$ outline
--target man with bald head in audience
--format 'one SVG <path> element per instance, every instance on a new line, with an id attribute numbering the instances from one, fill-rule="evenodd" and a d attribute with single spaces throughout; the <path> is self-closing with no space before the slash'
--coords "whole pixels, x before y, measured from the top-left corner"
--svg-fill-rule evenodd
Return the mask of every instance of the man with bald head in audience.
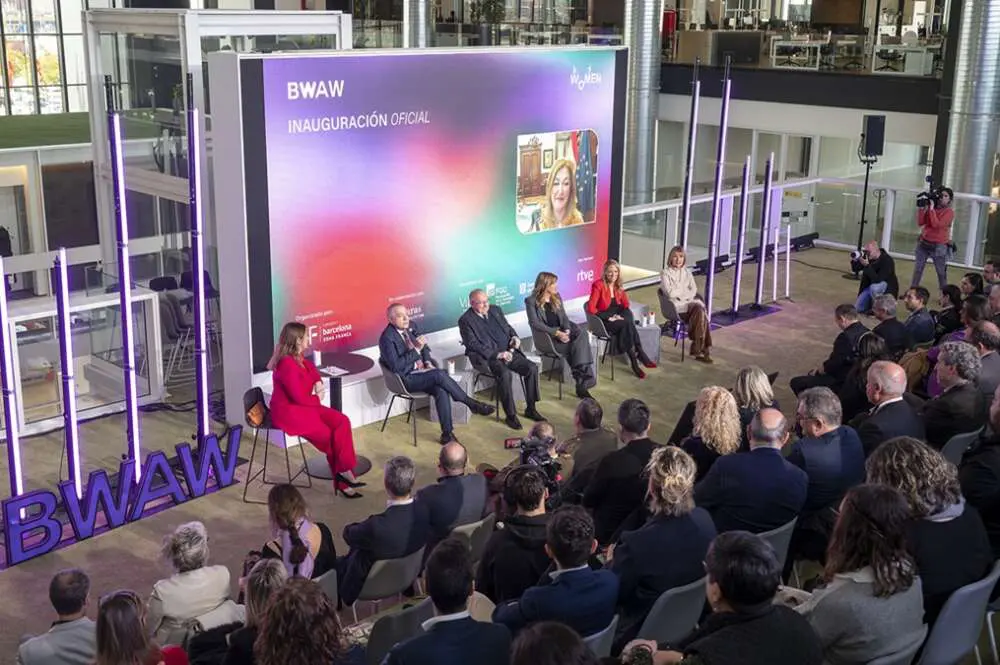
<path id="1" fill-rule="evenodd" d="M 438 468 L 439 476 L 436 484 L 422 488 L 416 495 L 416 501 L 425 505 L 429 515 L 431 531 L 426 550 L 428 555 L 437 543 L 445 539 L 455 527 L 479 521 L 485 512 L 488 494 L 486 478 L 482 475 L 466 473 L 468 462 L 467 451 L 461 443 L 454 441 L 443 446 L 440 450 Z"/>
<path id="2" fill-rule="evenodd" d="M 869 402 L 873 405 L 870 410 L 854 418 L 850 423 L 856 430 L 861 440 L 866 458 L 884 441 L 901 436 L 908 436 L 921 440 L 925 438 L 924 424 L 915 407 L 904 398 L 907 385 L 905 370 L 898 364 L 886 361 L 877 361 L 871 365 L 867 373 L 866 392 Z"/>
<path id="3" fill-rule="evenodd" d="M 994 392 L 1000 383 L 1000 338 L 1000 328 L 995 323 L 988 321 L 982 321 L 972 324 L 968 341 L 977 348 L 980 354 L 981 369 L 976 384 L 986 400 L 992 400 Z"/>

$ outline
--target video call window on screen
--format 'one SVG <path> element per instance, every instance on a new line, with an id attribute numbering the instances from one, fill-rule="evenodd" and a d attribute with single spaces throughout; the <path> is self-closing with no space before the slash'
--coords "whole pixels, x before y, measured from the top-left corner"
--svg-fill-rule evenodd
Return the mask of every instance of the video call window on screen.
<path id="1" fill-rule="evenodd" d="M 596 201 L 598 137 L 592 129 L 520 135 L 517 140 L 517 207 L 516 224 L 522 235 L 573 227 L 596 222 Z"/>

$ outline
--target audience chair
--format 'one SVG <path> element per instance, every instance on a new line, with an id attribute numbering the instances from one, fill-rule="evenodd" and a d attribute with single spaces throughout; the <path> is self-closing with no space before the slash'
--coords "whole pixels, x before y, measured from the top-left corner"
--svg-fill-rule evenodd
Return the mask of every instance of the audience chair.
<path id="1" fill-rule="evenodd" d="M 371 601 L 375 603 L 377 613 L 379 601 L 392 596 L 398 596 L 416 582 L 419 590 L 420 585 L 418 577 L 422 566 L 425 547 L 420 549 L 405 557 L 395 559 L 375 561 L 366 578 L 357 600 Z M 355 623 L 358 622 L 356 602 L 351 607 Z"/>
<path id="2" fill-rule="evenodd" d="M 925 642 L 919 665 L 954 665 L 962 661 L 969 652 L 976 651 L 977 662 L 981 663 L 978 648 L 978 640 L 981 633 L 990 596 L 1000 576 L 1000 560 L 994 564 L 990 573 L 980 581 L 962 587 L 953 592 L 944 605 Z"/>
<path id="3" fill-rule="evenodd" d="M 268 480 L 266 473 L 271 430 L 275 428 L 271 421 L 270 411 L 265 403 L 263 391 L 260 387 L 254 387 L 244 392 L 243 403 L 245 414 L 257 403 L 264 404 L 264 411 L 263 422 L 259 427 L 255 426 L 245 417 L 245 424 L 255 432 L 248 465 L 248 475 L 244 485 L 243 498 L 244 503 L 266 503 L 266 501 L 248 500 L 247 493 L 250 483 L 260 476 L 262 484 L 267 485 L 282 484 L 286 482 L 304 488 L 312 488 L 311 477 L 306 472 L 306 485 L 296 484 L 295 480 L 306 471 L 306 460 L 304 450 L 304 441 L 301 437 L 289 435 L 283 432 L 283 445 L 287 476 L 287 480 L 283 480 L 276 482 Z M 288 447 L 290 438 L 295 439 L 301 454 L 303 467 L 292 475 Z M 254 473 L 252 469 L 255 457 L 260 429 L 265 429 L 265 447 L 263 453 L 264 458 L 262 468 Z"/>
<path id="4" fill-rule="evenodd" d="M 953 463 L 956 467 L 960 465 L 964 454 L 979 437 L 984 428 L 980 427 L 974 431 L 955 435 L 950 439 L 941 450 L 942 456 L 949 461 Z"/>
<path id="5" fill-rule="evenodd" d="M 797 518 L 778 528 L 758 535 L 769 543 L 774 551 L 780 567 L 784 569 L 792 536 L 797 522 Z"/>
<path id="6" fill-rule="evenodd" d="M 996 636 L 992 621 L 993 615 L 1000 612 L 1000 598 L 990 603 L 987 608 L 986 615 L 986 621 L 992 654 L 994 663 L 1000 663 L 1000 654 L 998 651 Z"/>
<path id="7" fill-rule="evenodd" d="M 898 652 L 877 658 L 869 662 L 867 665 L 911 665 L 916 654 L 920 649 L 923 644 L 928 631 L 927 626 L 923 626 L 920 639 L 914 641 L 911 646 Z"/>
<path id="8" fill-rule="evenodd" d="M 337 573 L 335 568 L 328 571 L 319 577 L 312 580 L 318 584 L 328 598 L 335 603 L 339 603 L 339 595 Z"/>
<path id="9" fill-rule="evenodd" d="M 599 362 L 603 365 L 606 357 L 611 353 L 611 380 L 614 381 L 615 367 L 615 356 L 618 351 L 617 349 L 612 349 L 613 341 L 609 334 L 603 321 L 596 315 L 587 312 L 586 315 L 588 331 L 596 337 L 600 341 L 604 343 L 604 349 Z"/>
<path id="10" fill-rule="evenodd" d="M 379 365 L 382 373 L 386 388 L 392 396 L 384 418 L 380 431 L 384 432 L 389 417 L 396 397 L 409 401 L 409 408 L 407 414 L 407 423 L 412 423 L 413 445 L 417 447 L 417 425 L 414 410 L 415 400 L 419 398 L 428 397 L 428 393 L 420 392 L 410 392 L 405 386 L 401 376 L 390 371 L 385 364 L 379 361 Z"/>
<path id="11" fill-rule="evenodd" d="M 546 333 L 540 331 L 532 330 L 532 336 L 535 352 L 544 359 L 548 359 L 551 363 L 549 370 L 546 372 L 547 376 L 547 380 L 551 381 L 553 373 L 558 373 L 558 396 L 561 401 L 563 398 L 564 366 L 566 361 L 562 354 L 558 352 L 554 345 L 553 338 Z"/>
<path id="12" fill-rule="evenodd" d="M 472 523 L 455 527 L 452 531 L 450 535 L 457 535 L 462 537 L 467 540 L 470 546 L 473 569 L 475 571 L 484 552 L 488 541 L 494 530 L 496 522 L 496 514 L 492 513 L 485 518 L 479 521 Z"/>
<path id="13" fill-rule="evenodd" d="M 406 641 L 423 633 L 422 623 L 434 616 L 434 608 L 430 598 L 426 598 L 417 604 L 386 615 L 376 620 L 369 635 L 365 651 L 365 659 L 366 665 L 381 665 L 386 655 L 396 644 Z"/>
<path id="14" fill-rule="evenodd" d="M 619 620 L 619 615 L 616 614 L 607 628 L 595 634 L 583 638 L 584 643 L 589 647 L 593 654 L 599 658 L 606 658 L 610 656 L 615 634 Z"/>
<path id="15" fill-rule="evenodd" d="M 472 393 L 478 392 L 479 388 L 479 382 L 483 379 L 488 379 L 492 382 L 492 392 L 495 409 L 495 417 L 496 421 L 500 421 L 501 406 L 499 392 L 497 388 L 498 379 L 492 372 L 487 365 L 483 364 L 474 366 L 473 371 Z M 516 375 L 521 382 L 523 394 L 526 394 L 526 386 L 523 376 Z"/>
<path id="16" fill-rule="evenodd" d="M 686 324 L 679 315 L 673 302 L 662 289 L 658 288 L 657 291 L 661 312 L 666 320 L 661 329 L 661 334 L 673 338 L 675 348 L 679 343 L 681 347 L 681 362 L 684 363 L 685 351 L 685 342 L 688 333 Z"/>
<path id="17" fill-rule="evenodd" d="M 705 586 L 706 580 L 704 577 L 686 585 L 669 589 L 660 595 L 644 620 L 637 636 L 638 639 L 652 640 L 658 643 L 675 643 L 688 635 L 697 624 L 705 605 Z"/>

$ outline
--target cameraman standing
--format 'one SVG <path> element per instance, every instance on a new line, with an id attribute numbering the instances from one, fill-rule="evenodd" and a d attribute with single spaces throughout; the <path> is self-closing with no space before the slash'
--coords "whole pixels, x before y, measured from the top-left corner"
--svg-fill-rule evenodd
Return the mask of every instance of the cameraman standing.
<path id="1" fill-rule="evenodd" d="M 954 219 L 954 212 L 951 208 L 953 192 L 950 188 L 941 187 L 936 190 L 937 197 L 931 197 L 929 203 L 918 210 L 918 224 L 922 229 L 915 251 L 915 259 L 914 272 L 911 281 L 911 287 L 919 286 L 926 261 L 930 258 L 933 261 L 939 284 L 939 289 L 943 290 L 947 283 L 947 263 L 951 234 L 951 229 Z"/>
<path id="2" fill-rule="evenodd" d="M 855 307 L 859 313 L 868 313 L 872 308 L 873 299 L 877 296 L 888 293 L 896 297 L 899 289 L 898 280 L 895 274 L 894 259 L 887 253 L 881 251 L 877 242 L 873 240 L 866 244 L 858 261 L 862 267 L 860 288 Z"/>

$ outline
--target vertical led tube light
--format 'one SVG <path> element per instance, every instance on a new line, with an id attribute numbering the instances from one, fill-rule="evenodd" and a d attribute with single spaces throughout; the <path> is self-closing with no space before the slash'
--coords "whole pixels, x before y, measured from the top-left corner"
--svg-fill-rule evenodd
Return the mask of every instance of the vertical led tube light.
<path id="1" fill-rule="evenodd" d="M 749 198 L 751 167 L 751 156 L 747 155 L 744 165 L 742 177 L 738 226 L 738 232 L 735 271 L 733 292 L 731 306 L 731 312 L 734 319 L 738 316 L 740 301 L 740 295 L 743 261 L 745 250 L 745 239 L 749 208 Z"/>
<path id="2" fill-rule="evenodd" d="M 731 57 L 727 55 L 726 59 L 721 110 L 713 199 L 713 203 L 708 240 L 708 273 L 706 277 L 706 296 L 705 301 L 707 317 L 711 319 L 713 305 L 715 266 L 718 253 L 718 227 L 720 223 L 721 195 L 724 175 L 731 83 L 730 73 Z"/>
<path id="3" fill-rule="evenodd" d="M 766 254 L 768 239 L 768 229 L 770 218 L 770 199 L 773 182 L 773 176 L 774 152 L 769 155 L 766 165 L 764 187 L 762 194 L 762 204 L 760 238 L 758 246 L 758 255 L 754 307 L 760 309 L 762 302 L 766 264 Z"/>
<path id="4" fill-rule="evenodd" d="M 53 280 L 55 285 L 62 382 L 62 390 L 65 442 L 70 479 L 74 486 L 78 498 L 82 498 L 82 477 L 75 389 L 74 362 L 66 253 L 65 248 L 60 248 L 54 261 Z"/>
<path id="5" fill-rule="evenodd" d="M 691 111 L 689 121 L 689 130 L 686 162 L 685 179 L 682 197 L 682 204 L 680 224 L 680 240 L 679 245 L 687 251 L 688 230 L 690 221 L 690 211 L 694 172 L 694 165 L 696 154 L 696 143 L 700 98 L 700 81 L 698 73 L 700 61 L 696 60 L 693 70 Z"/>
<path id="6" fill-rule="evenodd" d="M 791 239 L 792 232 L 790 224 L 786 228 L 786 241 L 785 272 L 785 287 L 784 298 L 789 299 L 790 297 L 790 272 L 792 237 Z"/>
<path id="7" fill-rule="evenodd" d="M 187 94 L 188 100 L 187 121 L 189 201 L 191 246 L 191 267 L 192 273 L 195 346 L 197 438 L 199 447 L 210 433 L 209 422 L 206 316 L 204 263 L 203 215 L 201 201 L 201 137 L 199 112 L 194 106 L 193 75 L 187 74 Z"/>
<path id="8" fill-rule="evenodd" d="M 126 196 L 124 155 L 120 114 L 115 110 L 114 93 L 110 77 L 106 77 L 106 100 L 108 112 L 108 132 L 117 243 L 118 279 L 121 320 L 122 359 L 123 365 L 124 393 L 126 409 L 126 434 L 128 455 L 134 462 L 134 476 L 137 484 L 141 476 L 141 454 L 135 360 L 135 344 L 133 322 L 132 283 L 129 250 L 129 235 Z"/>
<path id="9" fill-rule="evenodd" d="M 13 364 L 14 360 L 14 340 L 11 333 L 7 304 L 6 275 L 2 257 L 0 257 L 0 276 L 4 281 L 0 290 L 0 381 L 2 381 L 2 401 L 4 413 L 4 423 L 7 440 L 7 453 L 11 498 L 20 496 L 24 492 L 16 393 L 14 389 Z"/>

